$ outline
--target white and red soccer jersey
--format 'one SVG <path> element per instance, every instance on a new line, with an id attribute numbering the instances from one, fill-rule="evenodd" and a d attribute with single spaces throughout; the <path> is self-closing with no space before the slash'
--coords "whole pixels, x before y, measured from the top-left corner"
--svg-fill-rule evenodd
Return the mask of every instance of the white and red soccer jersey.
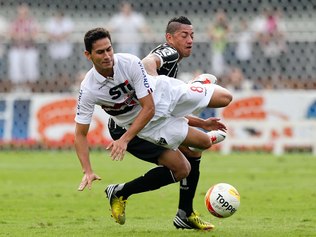
<path id="1" fill-rule="evenodd" d="M 81 84 L 78 101 L 77 110 L 75 121 L 84 124 L 90 124 L 95 105 L 100 105 L 108 114 L 112 116 L 119 125 L 131 124 L 141 108 L 137 99 L 152 93 L 155 84 L 155 80 L 150 80 L 139 58 L 129 54 L 114 54 L 114 74 L 113 78 L 105 78 L 93 68 L 89 70 Z"/>

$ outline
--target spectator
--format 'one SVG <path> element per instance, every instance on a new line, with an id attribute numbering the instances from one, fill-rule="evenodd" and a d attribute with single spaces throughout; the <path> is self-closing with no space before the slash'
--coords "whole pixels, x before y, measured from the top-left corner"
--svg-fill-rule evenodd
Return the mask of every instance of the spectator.
<path id="1" fill-rule="evenodd" d="M 235 55 L 237 60 L 237 64 L 239 68 L 240 68 L 247 79 L 251 78 L 251 69 L 252 69 L 251 65 L 252 51 L 253 35 L 248 26 L 248 22 L 241 18 L 238 31 L 236 39 L 237 42 L 235 50 Z"/>
<path id="2" fill-rule="evenodd" d="M 111 31 L 115 42 L 116 42 L 116 52 L 121 53 L 129 53 L 137 56 L 142 58 L 141 51 L 141 44 L 144 39 L 149 37 L 149 29 L 145 21 L 144 17 L 140 14 L 133 11 L 131 4 L 127 2 L 123 2 L 120 8 L 120 12 L 112 17 L 109 23 L 107 28 Z M 144 33 L 142 38 L 140 33 Z"/>
<path id="3" fill-rule="evenodd" d="M 230 89 L 228 90 L 235 91 L 249 91 L 254 89 L 258 89 L 254 86 L 254 84 L 251 80 L 247 80 L 242 72 L 242 71 L 240 68 L 236 67 L 231 67 L 229 70 L 228 74 L 227 83 L 226 87 Z"/>
<path id="4" fill-rule="evenodd" d="M 38 55 L 38 51 L 35 44 L 35 40 L 38 30 L 38 25 L 36 21 L 30 16 L 29 11 L 29 7 L 25 4 L 20 4 L 17 9 L 17 16 L 13 20 L 9 30 L 10 31 L 11 45 L 8 56 L 9 62 L 9 78 L 13 85 L 13 89 L 17 91 L 22 91 L 30 90 L 33 83 L 38 79 L 39 75 Z"/>
<path id="5" fill-rule="evenodd" d="M 276 11 L 268 11 L 266 22 L 266 33 L 263 41 L 261 41 L 261 46 L 266 62 L 266 66 L 267 70 L 272 73 L 268 74 L 271 79 L 273 83 L 273 87 L 277 87 L 279 84 L 279 80 L 282 73 L 282 59 L 286 50 L 286 47 L 284 35 L 285 27 L 280 17 L 281 16 L 280 12 Z"/>
<path id="6" fill-rule="evenodd" d="M 74 24 L 72 20 L 68 17 L 66 17 L 62 11 L 58 11 L 56 15 L 49 20 L 46 25 L 46 30 L 48 37 L 48 52 L 50 57 L 50 61 L 48 69 L 50 76 L 56 81 L 69 81 L 70 74 L 72 74 L 71 67 L 71 61 L 69 59 L 73 52 L 73 45 L 70 38 L 74 28 Z"/>
<path id="7" fill-rule="evenodd" d="M 7 91 L 7 87 L 4 79 L 5 79 L 5 64 L 4 66 L 5 60 L 5 50 L 6 46 L 5 43 L 5 39 L 7 28 L 7 23 L 4 17 L 0 16 L 0 89 L 1 87 L 0 91 L 3 92 Z"/>
<path id="8" fill-rule="evenodd" d="M 266 19 L 267 11 L 265 8 L 261 10 L 260 14 L 256 15 L 256 16 L 253 20 L 250 26 L 251 30 L 255 35 L 256 40 L 260 42 L 262 38 L 266 31 Z"/>
<path id="9" fill-rule="evenodd" d="M 215 18 L 215 22 L 209 27 L 208 32 L 209 36 L 211 40 L 211 51 L 212 55 L 211 62 L 211 70 L 214 75 L 218 77 L 222 77 L 224 75 L 226 68 L 226 64 L 224 56 L 227 46 L 227 38 L 230 31 L 229 25 L 228 22 L 226 15 L 223 10 L 221 10 L 216 14 Z"/>
<path id="10" fill-rule="evenodd" d="M 272 88 L 276 87 L 280 85 L 279 80 L 282 73 L 282 67 L 284 67 L 282 58 L 284 58 L 284 54 L 286 51 L 285 35 L 284 34 L 285 30 L 285 26 L 281 19 L 281 13 L 278 11 L 269 9 L 265 9 L 262 14 L 255 19 L 252 28 L 255 30 L 262 55 L 263 55 L 263 61 L 261 64 L 262 68 L 261 70 L 267 77 L 264 83 L 266 88 Z"/>

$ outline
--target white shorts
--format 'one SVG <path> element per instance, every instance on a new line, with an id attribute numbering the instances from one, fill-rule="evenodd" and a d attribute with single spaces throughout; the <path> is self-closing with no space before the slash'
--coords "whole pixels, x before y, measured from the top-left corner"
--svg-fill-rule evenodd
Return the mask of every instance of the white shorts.
<path id="1" fill-rule="evenodd" d="M 159 76 L 154 93 L 155 109 L 156 110 L 154 119 L 152 120 L 158 119 L 161 117 L 168 117 L 172 116 L 177 117 L 181 117 L 186 116 L 192 114 L 198 114 L 207 107 L 211 99 L 215 89 L 219 85 L 211 84 L 201 84 L 197 83 L 191 84 L 187 84 L 179 80 L 174 79 L 164 76 Z"/>
<path id="2" fill-rule="evenodd" d="M 170 149 L 177 149 L 182 142 L 183 142 L 187 135 L 188 131 L 188 127 L 189 127 L 187 119 L 183 117 L 171 117 L 163 119 L 152 122 L 141 131 L 138 136 L 143 139 L 153 143 Z"/>
<path id="3" fill-rule="evenodd" d="M 166 80 L 161 80 L 157 81 L 155 94 L 154 95 L 155 107 L 156 111 L 154 117 L 151 121 L 138 135 L 140 137 L 158 145 L 173 149 L 177 149 L 187 136 L 189 124 L 188 126 L 188 120 L 183 117 L 192 114 L 198 114 L 206 108 L 210 101 L 214 91 L 217 85 L 211 84 L 202 85 L 197 83 L 193 84 L 186 84 L 181 81 L 166 77 Z"/>

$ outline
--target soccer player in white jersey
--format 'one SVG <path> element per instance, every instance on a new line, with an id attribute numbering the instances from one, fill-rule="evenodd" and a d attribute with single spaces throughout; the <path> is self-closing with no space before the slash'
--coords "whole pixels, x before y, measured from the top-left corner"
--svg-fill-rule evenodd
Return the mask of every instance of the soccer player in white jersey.
<path id="1" fill-rule="evenodd" d="M 188 162 L 177 148 L 180 144 L 200 149 L 207 149 L 212 146 L 212 141 L 206 133 L 189 126 L 188 121 L 183 116 L 199 111 L 207 107 L 225 107 L 233 100 L 231 94 L 225 89 L 217 85 L 211 84 L 205 85 L 198 83 L 188 85 L 178 80 L 172 80 L 165 76 L 152 77 L 148 76 L 140 60 L 135 56 L 127 54 L 114 54 L 109 32 L 101 28 L 96 28 L 87 32 L 84 39 L 86 48 L 85 55 L 93 63 L 93 67 L 87 74 L 81 85 L 76 113 L 75 146 L 78 157 L 81 163 L 84 174 L 78 190 L 83 190 L 87 185 L 90 189 L 93 181 L 101 178 L 93 172 L 90 162 L 87 136 L 95 104 L 100 105 L 115 121 L 118 125 L 128 129 L 120 139 L 112 142 L 108 148 L 111 150 L 110 155 L 113 160 L 122 160 L 124 156 L 128 142 L 137 135 L 144 139 L 169 148 L 168 159 L 175 159 L 186 167 L 176 178 L 170 169 L 162 166 L 158 169 L 150 170 L 144 175 L 134 180 L 133 193 L 138 193 L 157 189 L 168 184 L 178 181 L 186 177 L 191 169 Z M 117 198 L 112 190 L 116 187 L 112 186 L 106 190 L 115 220 L 120 224 L 125 224 L 125 200 L 121 197 Z M 223 128 L 219 125 L 217 129 Z"/>
<path id="2" fill-rule="evenodd" d="M 184 16 L 171 18 L 167 24 L 165 34 L 166 42 L 155 47 L 142 61 L 148 74 L 153 75 L 166 75 L 172 78 L 176 78 L 178 73 L 178 64 L 183 59 L 191 55 L 194 41 L 194 29 L 190 20 Z M 202 219 L 193 208 L 193 202 L 200 175 L 200 164 L 202 152 L 198 151 L 193 151 L 186 147 L 180 146 L 179 148 L 189 162 L 191 167 L 189 175 L 184 179 L 179 182 L 179 196 L 178 209 L 173 221 L 175 228 L 202 230 L 212 229 L 215 226 L 211 223 Z M 167 149 L 135 136 L 129 143 L 127 147 L 127 151 L 139 159 L 156 164 L 160 164 L 165 154 Z M 115 124 L 114 120 L 110 118 L 108 127 L 111 137 L 115 140 L 119 139 L 127 130 Z M 128 197 L 130 194 L 126 186 L 130 185 L 127 183 L 118 190 L 114 190 L 116 196 Z M 173 173 L 177 174 L 178 170 L 183 170 L 182 166 L 172 163 L 164 162 L 164 166 L 171 169 Z M 213 120 L 215 125 L 218 118 L 209 118 L 205 121 L 196 117 L 194 119 L 202 126 L 205 124 L 212 124 Z M 212 131 L 215 133 L 218 131 Z"/>

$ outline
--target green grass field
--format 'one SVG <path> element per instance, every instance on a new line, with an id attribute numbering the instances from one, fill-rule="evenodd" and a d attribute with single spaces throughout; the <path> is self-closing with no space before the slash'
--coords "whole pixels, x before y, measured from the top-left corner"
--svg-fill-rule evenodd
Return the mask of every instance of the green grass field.
<path id="1" fill-rule="evenodd" d="M 226 156 L 210 152 L 205 153 L 201 165 L 201 176 L 195 199 L 194 207 L 204 218 L 215 224 L 216 229 L 210 232 L 204 232 L 188 230 L 178 230 L 173 227 L 172 221 L 177 209 L 178 195 L 178 184 L 173 184 L 155 191 L 131 196 L 128 202 L 126 211 L 127 219 L 125 225 L 120 226 L 110 218 L 109 205 L 103 191 L 107 184 L 127 181 L 144 173 L 153 166 L 128 155 L 122 162 L 111 161 L 106 152 L 93 152 L 91 158 L 95 172 L 102 177 L 101 181 L 95 182 L 91 190 L 77 192 L 77 187 L 82 177 L 81 169 L 74 151 L 15 151 L 0 151 L 0 236 L 120 236 L 162 237 L 187 236 L 237 236 L 241 237 L 272 236 L 301 237 L 316 236 L 316 158 L 307 154 L 294 154 L 278 157 L 267 154 L 245 153 L 236 153 Z M 227 182 L 235 186 L 241 194 L 241 204 L 239 209 L 232 217 L 225 219 L 219 219 L 211 216 L 204 206 L 204 194 L 209 187 L 218 182 Z"/>

